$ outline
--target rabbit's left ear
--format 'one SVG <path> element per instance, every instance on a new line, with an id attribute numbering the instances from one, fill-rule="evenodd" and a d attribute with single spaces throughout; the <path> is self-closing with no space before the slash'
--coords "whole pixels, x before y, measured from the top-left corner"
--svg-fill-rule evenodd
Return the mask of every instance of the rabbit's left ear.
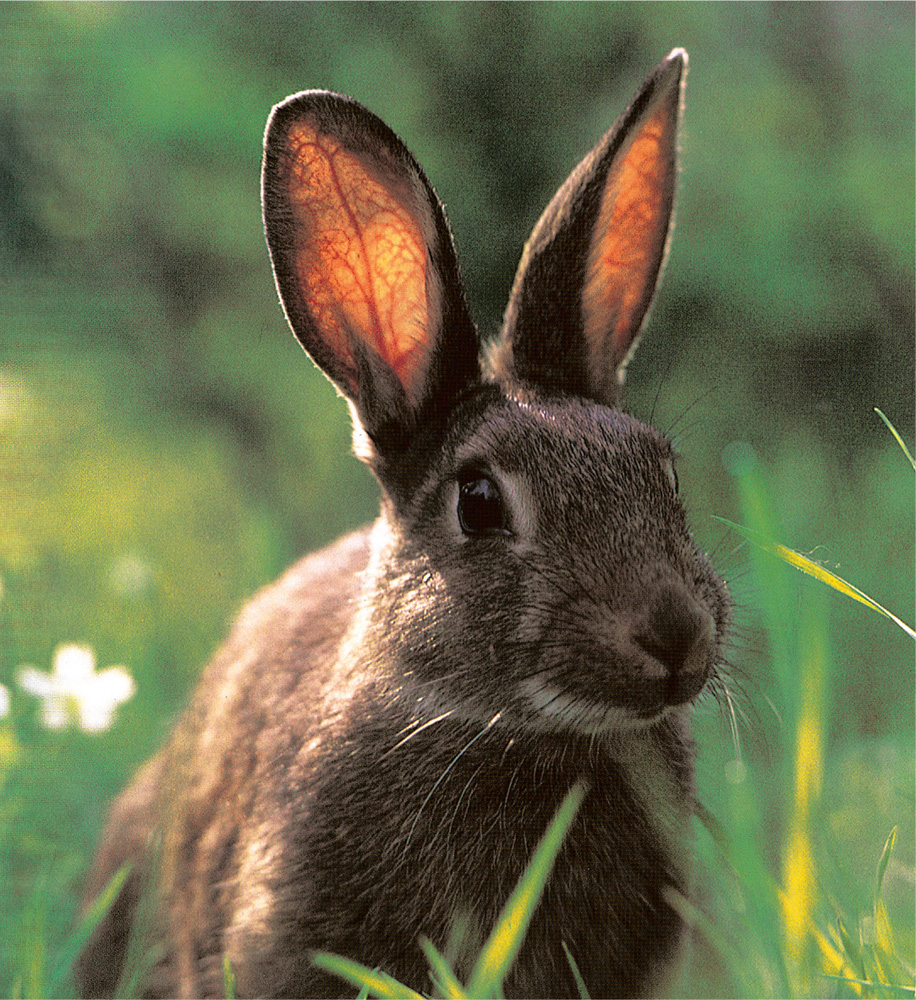
<path id="1" fill-rule="evenodd" d="M 402 451 L 416 429 L 437 410 L 447 410 L 458 393 L 479 375 L 477 335 L 467 310 L 453 245 L 442 207 L 420 167 L 399 138 L 377 117 L 352 99 L 321 90 L 296 94 L 274 108 L 266 129 L 262 187 L 265 229 L 280 298 L 296 338 L 350 401 L 360 426 L 380 454 Z"/>
<path id="2" fill-rule="evenodd" d="M 506 313 L 504 331 L 490 358 L 496 372 L 555 391 L 578 394 L 613 405 L 626 362 L 634 349 L 664 266 L 672 220 L 677 168 L 677 146 L 687 54 L 676 48 L 659 66 L 599 145 L 584 159 L 545 209 L 525 249 Z"/>

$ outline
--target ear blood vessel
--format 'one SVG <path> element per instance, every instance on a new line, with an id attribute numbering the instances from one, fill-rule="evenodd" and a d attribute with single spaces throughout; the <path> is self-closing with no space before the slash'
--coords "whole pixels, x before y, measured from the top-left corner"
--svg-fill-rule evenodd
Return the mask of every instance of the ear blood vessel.
<path id="1" fill-rule="evenodd" d="M 504 988 L 507 996 L 578 996 L 569 950 L 592 996 L 634 996 L 665 988 L 683 934 L 670 892 L 689 893 L 693 750 L 689 732 L 690 706 L 720 670 L 730 603 L 724 585 L 690 537 L 666 438 L 617 408 L 620 383 L 660 278 L 670 234 L 686 54 L 676 49 L 659 65 L 629 107 L 551 200 L 524 251 L 500 338 L 484 358 L 468 311 L 445 214 L 418 163 L 390 129 L 356 101 L 323 91 L 299 93 L 274 108 L 266 130 L 263 183 L 265 229 L 279 294 L 295 336 L 350 403 L 357 451 L 379 479 L 383 501 L 377 522 L 300 561 L 244 608 L 170 739 L 115 802 L 91 873 L 88 902 L 126 861 L 132 866 L 124 888 L 77 961 L 81 986 L 88 995 L 113 995 L 130 950 L 148 957 L 140 987 L 149 996 L 222 996 L 224 957 L 231 963 L 240 996 L 352 995 L 350 987 L 315 968 L 310 955 L 325 949 L 382 969 L 419 991 L 432 988 L 419 937 L 445 947 L 460 919 L 467 930 L 456 946 L 455 968 L 464 976 L 566 791 L 581 778 L 589 787 Z"/>

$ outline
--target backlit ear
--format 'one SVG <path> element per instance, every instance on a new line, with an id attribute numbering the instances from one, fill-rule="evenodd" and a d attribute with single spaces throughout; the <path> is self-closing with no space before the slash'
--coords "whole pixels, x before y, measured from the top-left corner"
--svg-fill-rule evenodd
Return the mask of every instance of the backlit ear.
<path id="1" fill-rule="evenodd" d="M 418 164 L 400 140 L 376 116 L 351 99 L 319 90 L 295 95 L 274 108 L 267 126 L 262 184 L 265 228 L 279 293 L 292 330 L 307 351 L 350 401 L 364 430 L 379 448 L 401 446 L 429 408 L 443 406 L 477 371 L 477 338 L 465 305 L 452 243 L 441 207 Z"/>
<path id="2" fill-rule="evenodd" d="M 613 404 L 626 362 L 633 351 L 659 281 L 666 255 L 673 211 L 677 166 L 677 146 L 687 54 L 678 48 L 663 61 L 604 139 L 579 165 L 548 206 L 534 230 L 523 255 L 508 308 L 502 339 L 494 352 L 494 365 L 507 375 L 560 391 L 573 392 Z"/>

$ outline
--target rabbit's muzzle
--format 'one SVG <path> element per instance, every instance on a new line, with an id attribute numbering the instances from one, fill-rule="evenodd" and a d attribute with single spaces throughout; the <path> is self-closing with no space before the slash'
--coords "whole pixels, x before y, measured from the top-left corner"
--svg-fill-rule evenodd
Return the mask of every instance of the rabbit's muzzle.
<path id="1" fill-rule="evenodd" d="M 632 589 L 640 597 L 603 601 L 591 595 L 578 598 L 557 611 L 551 623 L 529 647 L 536 669 L 528 671 L 520 686 L 521 695 L 543 724 L 591 733 L 651 724 L 669 711 L 696 700 L 713 674 L 720 655 L 721 623 L 714 618 L 715 608 L 709 608 L 676 577 L 663 574 Z"/>
<path id="2" fill-rule="evenodd" d="M 645 666 L 648 700 L 668 707 L 691 701 L 699 695 L 711 672 L 711 666 L 716 650 L 714 623 L 710 614 L 690 595 L 676 585 L 663 585 L 653 597 L 646 613 L 633 629 L 632 642 L 647 654 L 650 660 Z"/>

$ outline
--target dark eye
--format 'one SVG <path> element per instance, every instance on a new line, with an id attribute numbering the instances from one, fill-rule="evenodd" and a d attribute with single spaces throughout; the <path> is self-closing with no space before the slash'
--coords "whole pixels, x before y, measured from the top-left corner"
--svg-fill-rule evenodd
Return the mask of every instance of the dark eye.
<path id="1" fill-rule="evenodd" d="M 459 476 L 459 492 L 457 510 L 460 527 L 466 535 L 477 535 L 509 532 L 506 511 L 498 486 L 489 477 L 478 472 L 469 472 Z"/>

